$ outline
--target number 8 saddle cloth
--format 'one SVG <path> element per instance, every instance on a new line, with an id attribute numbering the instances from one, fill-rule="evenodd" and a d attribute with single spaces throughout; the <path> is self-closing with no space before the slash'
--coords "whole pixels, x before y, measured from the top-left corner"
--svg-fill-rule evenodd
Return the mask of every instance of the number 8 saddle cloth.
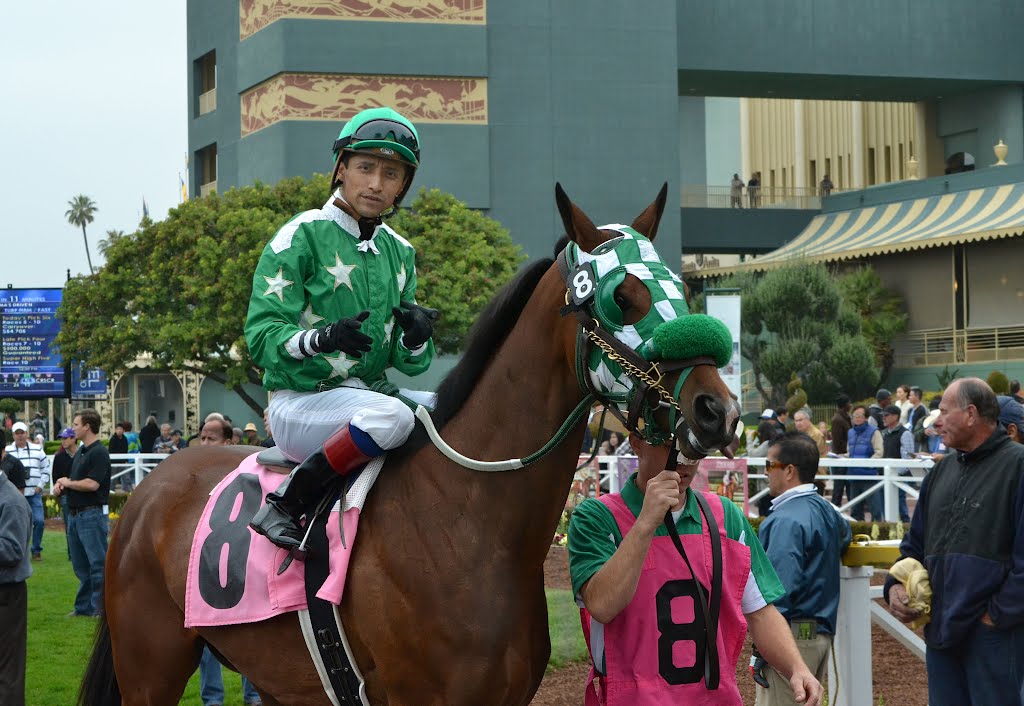
<path id="1" fill-rule="evenodd" d="M 257 454 L 252 454 L 214 488 L 196 529 L 190 554 L 185 599 L 185 627 L 213 626 L 257 622 L 288 612 L 307 609 L 304 583 L 305 564 L 295 560 L 278 576 L 278 570 L 289 554 L 247 526 L 263 502 L 264 497 L 280 485 L 282 476 L 257 463 Z M 344 513 L 337 502 L 326 524 L 329 552 L 329 575 L 315 596 L 331 603 L 340 604 L 361 509 L 386 457 L 382 455 L 372 460 L 359 474 L 346 493 Z"/>

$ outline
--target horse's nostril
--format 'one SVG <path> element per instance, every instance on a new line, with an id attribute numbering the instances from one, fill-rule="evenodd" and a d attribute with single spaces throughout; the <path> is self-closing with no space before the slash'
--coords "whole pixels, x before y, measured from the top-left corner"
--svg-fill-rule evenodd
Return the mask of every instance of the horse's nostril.
<path id="1" fill-rule="evenodd" d="M 699 394 L 694 401 L 695 420 L 700 427 L 705 431 L 711 433 L 716 433 L 722 428 L 726 415 L 725 410 L 718 400 L 710 394 Z"/>

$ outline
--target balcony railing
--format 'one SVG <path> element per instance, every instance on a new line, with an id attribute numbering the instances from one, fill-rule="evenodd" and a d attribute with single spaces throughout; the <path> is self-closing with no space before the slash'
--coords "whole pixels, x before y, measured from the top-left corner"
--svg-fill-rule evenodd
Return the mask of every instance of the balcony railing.
<path id="1" fill-rule="evenodd" d="M 894 363 L 898 367 L 912 367 L 1024 359 L 1024 325 L 1014 327 L 985 328 L 962 330 L 947 328 L 912 331 L 897 338 L 894 343 L 895 355 Z"/>
<path id="2" fill-rule="evenodd" d="M 200 186 L 200 196 L 204 197 L 208 195 L 217 191 L 217 184 L 216 179 L 215 181 L 209 182 Z"/>
<path id="3" fill-rule="evenodd" d="M 821 196 L 818 189 L 810 187 L 775 187 L 765 186 L 757 187 L 753 194 L 747 186 L 743 188 L 739 197 L 733 196 L 732 186 L 698 185 L 683 185 L 681 191 L 681 207 L 688 208 L 775 208 L 821 210 Z M 833 189 L 831 193 L 837 193 L 838 189 Z"/>
<path id="4" fill-rule="evenodd" d="M 212 89 L 199 96 L 199 114 L 202 115 L 216 110 L 216 89 Z"/>

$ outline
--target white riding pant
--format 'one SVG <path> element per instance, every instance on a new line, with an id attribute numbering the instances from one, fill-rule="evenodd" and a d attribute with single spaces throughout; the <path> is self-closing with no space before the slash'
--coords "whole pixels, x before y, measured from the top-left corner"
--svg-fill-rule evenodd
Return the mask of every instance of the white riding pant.
<path id="1" fill-rule="evenodd" d="M 274 392 L 268 407 L 268 420 L 274 440 L 285 456 L 297 462 L 301 462 L 319 448 L 328 438 L 347 424 L 351 424 L 367 434 L 383 450 L 395 449 L 405 442 L 415 425 L 412 410 L 397 398 L 365 389 L 360 381 L 350 380 L 344 386 L 321 392 L 301 392 L 282 390 Z M 435 403 L 435 393 L 401 389 L 400 393 L 406 397 L 431 408 Z"/>

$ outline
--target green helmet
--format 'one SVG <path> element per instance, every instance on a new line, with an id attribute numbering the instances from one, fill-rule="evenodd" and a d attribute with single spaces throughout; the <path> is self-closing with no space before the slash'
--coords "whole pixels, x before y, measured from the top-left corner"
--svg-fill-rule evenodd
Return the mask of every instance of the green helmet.
<path id="1" fill-rule="evenodd" d="M 342 151 L 375 150 L 374 154 L 392 158 L 407 164 L 414 168 L 419 168 L 420 154 L 418 134 L 412 123 L 398 112 L 388 107 L 382 107 L 363 110 L 350 119 L 342 129 L 333 145 L 333 154 L 336 162 Z"/>

